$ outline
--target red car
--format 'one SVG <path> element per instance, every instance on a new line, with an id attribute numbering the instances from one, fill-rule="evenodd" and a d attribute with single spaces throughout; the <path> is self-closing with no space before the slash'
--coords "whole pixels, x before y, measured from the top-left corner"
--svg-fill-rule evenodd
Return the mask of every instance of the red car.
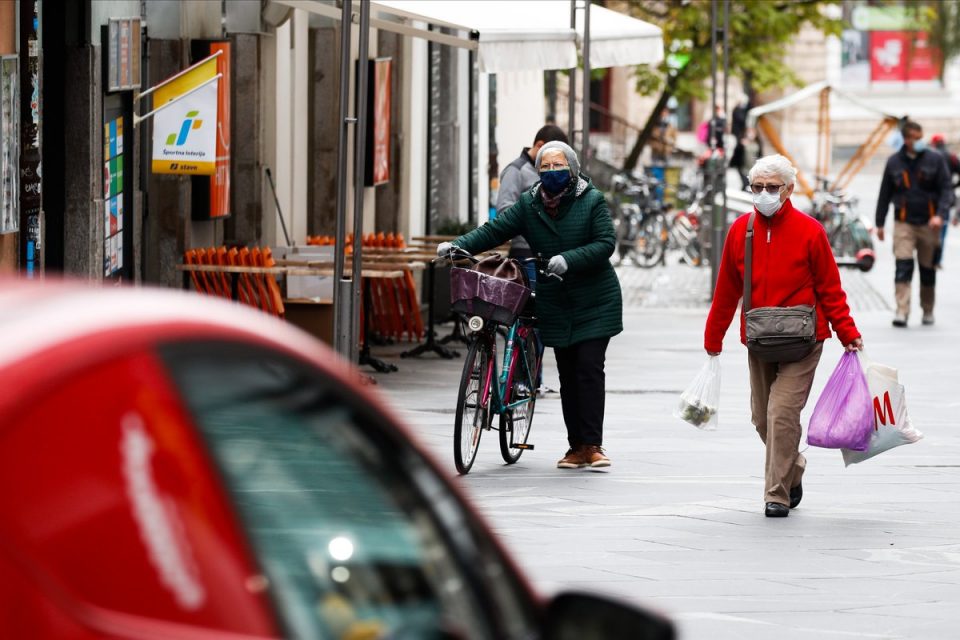
<path id="1" fill-rule="evenodd" d="M 238 305 L 175 291 L 96 289 L 67 284 L 30 285 L 13 282 L 0 286 L 0 604 L 0 638 L 236 639 L 241 638 L 673 638 L 673 625 L 657 616 L 587 594 L 562 594 L 547 602 L 537 598 L 476 513 L 411 438 L 394 415 L 326 347 L 283 323 Z"/>

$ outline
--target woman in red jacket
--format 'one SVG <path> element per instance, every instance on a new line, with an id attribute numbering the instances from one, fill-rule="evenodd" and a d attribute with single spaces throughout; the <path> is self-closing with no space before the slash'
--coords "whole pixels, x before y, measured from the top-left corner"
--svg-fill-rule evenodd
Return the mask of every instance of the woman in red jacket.
<path id="1" fill-rule="evenodd" d="M 752 243 L 751 308 L 814 305 L 816 310 L 816 345 L 810 354 L 797 362 L 765 362 L 749 352 L 752 421 L 766 447 L 765 480 L 765 516 L 785 517 L 802 499 L 802 478 L 806 460 L 798 451 L 802 431 L 800 414 L 807 401 L 822 350 L 822 342 L 831 336 L 828 321 L 848 351 L 862 349 L 862 340 L 853 320 L 840 281 L 839 272 L 823 227 L 813 218 L 795 209 L 791 203 L 797 172 L 788 159 L 780 154 L 759 159 L 748 174 L 756 212 Z M 705 349 L 711 356 L 721 353 L 723 339 L 743 295 L 745 247 L 748 213 L 738 218 L 730 228 L 725 244 L 714 297 L 705 328 Z M 744 320 L 741 312 L 741 342 L 746 344 Z"/>

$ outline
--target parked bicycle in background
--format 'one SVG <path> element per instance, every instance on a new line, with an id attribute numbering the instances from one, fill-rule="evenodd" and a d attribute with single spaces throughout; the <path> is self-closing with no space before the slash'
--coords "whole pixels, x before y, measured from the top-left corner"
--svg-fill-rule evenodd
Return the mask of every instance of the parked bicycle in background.
<path id="1" fill-rule="evenodd" d="M 699 218 L 689 212 L 688 207 L 673 209 L 664 197 L 663 185 L 655 178 L 646 175 L 632 176 L 618 174 L 613 177 L 611 190 L 608 201 L 617 237 L 617 260 L 622 263 L 627 260 L 642 268 L 649 268 L 666 263 L 666 257 L 669 251 L 679 252 L 683 261 L 696 267 L 703 263 L 702 245 L 699 236 Z M 678 195 L 688 199 L 691 190 L 688 186 L 678 187 Z"/>
<path id="2" fill-rule="evenodd" d="M 817 180 L 818 188 L 811 201 L 811 215 L 824 226 L 834 255 L 839 266 L 853 266 L 865 272 L 870 270 L 874 265 L 875 257 L 872 238 L 869 232 L 869 224 L 858 212 L 858 199 L 847 192 L 831 188 L 827 178 L 818 175 Z"/>

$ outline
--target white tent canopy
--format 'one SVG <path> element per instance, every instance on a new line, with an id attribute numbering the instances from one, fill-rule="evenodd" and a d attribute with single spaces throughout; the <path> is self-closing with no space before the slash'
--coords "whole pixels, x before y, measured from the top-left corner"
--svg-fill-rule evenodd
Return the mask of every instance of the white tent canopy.
<path id="1" fill-rule="evenodd" d="M 371 0 L 371 27 L 382 29 L 476 51 L 480 71 L 487 73 L 530 70 L 566 69 L 576 67 L 578 50 L 583 41 L 582 9 L 577 11 L 577 30 L 570 29 L 570 0 Z M 591 4 L 590 13 L 590 67 L 595 68 L 659 63 L 663 58 L 662 30 L 652 24 Z M 273 0 L 274 3 L 338 19 L 341 12 L 331 3 L 318 0 Z M 423 26 L 448 28 L 467 34 L 452 36 Z"/>
<path id="2" fill-rule="evenodd" d="M 869 112 L 884 118 L 894 118 L 899 120 L 905 118 L 906 114 L 889 112 L 867 102 L 863 99 L 844 90 L 835 84 L 825 81 L 820 81 L 806 86 L 795 92 L 772 102 L 750 109 L 747 114 L 748 126 L 754 126 L 758 117 L 790 107 L 810 97 L 817 95 L 824 89 L 829 89 L 838 96 L 856 105 Z"/>

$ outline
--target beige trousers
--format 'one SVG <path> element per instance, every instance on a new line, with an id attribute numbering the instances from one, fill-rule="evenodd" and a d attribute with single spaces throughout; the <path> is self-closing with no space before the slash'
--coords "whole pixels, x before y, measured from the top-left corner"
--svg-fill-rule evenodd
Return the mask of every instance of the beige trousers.
<path id="1" fill-rule="evenodd" d="M 923 313 L 932 313 L 935 301 L 935 286 L 924 283 L 923 270 L 934 270 L 933 259 L 936 248 L 940 245 L 940 231 L 925 225 L 915 225 L 904 222 L 896 221 L 894 225 L 893 250 L 896 261 L 910 260 L 909 273 L 912 279 L 912 263 L 915 253 L 917 262 L 921 270 L 920 302 Z M 898 313 L 908 317 L 911 306 L 911 294 L 912 284 L 909 280 L 904 282 L 896 281 L 895 286 L 895 297 Z"/>
<path id="2" fill-rule="evenodd" d="M 800 484 L 807 460 L 798 452 L 802 431 L 800 415 L 807 401 L 823 346 L 821 341 L 805 359 L 791 363 L 766 363 L 752 355 L 748 355 L 750 376 L 752 421 L 766 449 L 765 472 L 765 501 L 789 505 L 789 490 Z"/>

